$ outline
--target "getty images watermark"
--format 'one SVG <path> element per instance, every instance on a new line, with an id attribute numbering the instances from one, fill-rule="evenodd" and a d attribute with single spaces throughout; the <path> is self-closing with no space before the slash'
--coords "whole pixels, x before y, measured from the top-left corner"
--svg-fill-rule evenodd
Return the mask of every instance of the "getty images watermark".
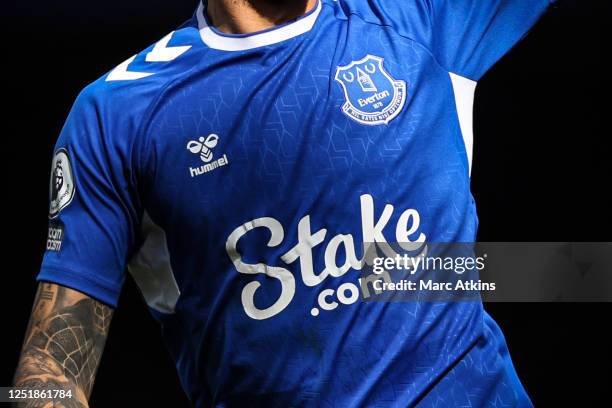
<path id="1" fill-rule="evenodd" d="M 359 281 L 363 301 L 470 301 L 507 302 L 612 301 L 612 243 L 543 243 L 539 242 L 499 243 L 409 243 L 364 243 L 365 262 Z"/>
<path id="2" fill-rule="evenodd" d="M 396 254 L 393 258 L 381 257 L 374 257 L 372 270 L 375 275 L 381 275 L 389 270 L 404 271 L 413 276 L 419 271 L 431 272 L 427 275 L 432 276 L 432 272 L 438 272 L 443 271 L 447 273 L 451 272 L 461 276 L 468 272 L 484 270 L 487 255 L 470 257 L 461 256 L 455 257 L 427 256 L 423 253 L 418 256 L 410 256 L 406 254 Z M 403 279 L 398 282 L 386 281 L 382 279 L 373 281 L 374 289 L 378 291 L 387 290 L 444 290 L 448 291 L 455 290 L 463 291 L 468 290 L 495 290 L 495 282 L 485 282 L 462 279 L 458 279 L 453 282 L 445 281 L 437 281 L 431 278 L 413 280 Z"/>

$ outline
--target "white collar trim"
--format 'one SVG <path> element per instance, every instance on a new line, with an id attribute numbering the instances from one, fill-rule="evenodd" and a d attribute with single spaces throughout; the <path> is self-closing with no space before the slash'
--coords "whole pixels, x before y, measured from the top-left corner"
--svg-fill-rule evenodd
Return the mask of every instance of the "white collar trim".
<path id="1" fill-rule="evenodd" d="M 308 13 L 293 22 L 256 33 L 241 35 L 223 35 L 209 25 L 204 13 L 206 12 L 202 1 L 200 1 L 196 14 L 200 33 L 203 42 L 211 48 L 226 51 L 240 51 L 252 49 L 269 45 L 281 42 L 305 33 L 311 30 L 315 23 L 322 9 L 322 0 L 318 0 L 316 7 Z"/>

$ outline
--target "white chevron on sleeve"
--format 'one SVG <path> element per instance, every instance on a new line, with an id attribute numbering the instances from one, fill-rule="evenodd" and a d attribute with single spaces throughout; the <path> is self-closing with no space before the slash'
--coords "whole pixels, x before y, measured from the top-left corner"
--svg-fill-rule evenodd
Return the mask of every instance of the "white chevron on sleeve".
<path id="1" fill-rule="evenodd" d="M 168 62 L 177 58 L 190 49 L 192 46 L 181 46 L 169 47 L 168 44 L 174 33 L 174 31 L 160 40 L 146 56 L 145 61 L 148 62 Z M 119 65 L 107 75 L 106 81 L 117 81 L 136 80 L 154 75 L 154 73 L 147 72 L 129 71 L 129 65 L 136 59 L 137 55 L 135 55 L 130 58 Z"/>
<path id="2" fill-rule="evenodd" d="M 132 71 L 129 71 L 129 66 L 135 59 L 138 55 L 135 55 L 130 58 L 119 65 L 112 71 L 109 74 L 106 79 L 106 81 L 136 80 L 153 75 L 153 73 Z"/>
<path id="3" fill-rule="evenodd" d="M 192 47 L 190 46 L 180 46 L 168 47 L 168 44 L 172 37 L 175 31 L 173 31 L 160 40 L 154 47 L 151 52 L 148 53 L 145 60 L 148 62 L 168 62 L 174 60 L 187 51 Z"/>

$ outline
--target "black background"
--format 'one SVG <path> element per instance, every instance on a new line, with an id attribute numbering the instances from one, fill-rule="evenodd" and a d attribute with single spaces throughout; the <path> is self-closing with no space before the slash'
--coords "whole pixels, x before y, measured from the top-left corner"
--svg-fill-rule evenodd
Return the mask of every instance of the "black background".
<path id="1" fill-rule="evenodd" d="M 565 0 L 547 14 L 529 36 L 483 78 L 477 89 L 475 112 L 475 150 L 472 189 L 479 205 L 480 241 L 612 241 L 611 156 L 609 122 L 609 66 L 607 62 L 610 15 L 609 1 Z M 3 226 L 2 310 L 0 386 L 9 386 L 27 322 L 46 235 L 49 166 L 54 143 L 78 90 L 127 58 L 162 37 L 193 13 L 195 1 L 129 0 L 43 2 L 34 0 L 17 4 L 2 2 L 1 78 Z M 488 304 L 487 308 L 504 330 L 517 370 L 536 406 L 610 406 L 612 348 L 612 304 L 556 304 Z M 117 310 L 91 402 L 93 407 L 187 407 L 170 358 L 161 343 L 159 333 L 132 282 L 128 280 Z"/>

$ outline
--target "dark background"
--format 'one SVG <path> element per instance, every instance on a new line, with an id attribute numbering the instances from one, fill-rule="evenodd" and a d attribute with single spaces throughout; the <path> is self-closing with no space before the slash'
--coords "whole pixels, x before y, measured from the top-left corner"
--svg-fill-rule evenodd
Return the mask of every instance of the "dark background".
<path id="1" fill-rule="evenodd" d="M 475 112 L 475 162 L 473 172 L 473 191 L 479 206 L 481 241 L 612 241 L 612 215 L 609 110 L 609 43 L 610 7 L 608 1 L 562 0 L 521 43 L 478 84 Z M 3 226 L 2 335 L 0 387 L 10 384 L 34 294 L 36 274 L 40 264 L 46 234 L 49 166 L 54 143 L 78 90 L 130 56 L 154 42 L 191 15 L 195 7 L 194 0 L 31 1 L 15 4 L 3 1 L 0 11 L 2 17 L 1 58 L 2 122 Z M 487 304 L 487 308 L 504 330 L 517 370 L 536 406 L 610 406 L 612 347 L 612 304 L 583 303 L 529 304 Z M 112 325 L 111 332 L 91 402 L 93 407 L 187 407 L 167 351 L 163 349 L 158 331 L 132 282 L 128 280 Z"/>

